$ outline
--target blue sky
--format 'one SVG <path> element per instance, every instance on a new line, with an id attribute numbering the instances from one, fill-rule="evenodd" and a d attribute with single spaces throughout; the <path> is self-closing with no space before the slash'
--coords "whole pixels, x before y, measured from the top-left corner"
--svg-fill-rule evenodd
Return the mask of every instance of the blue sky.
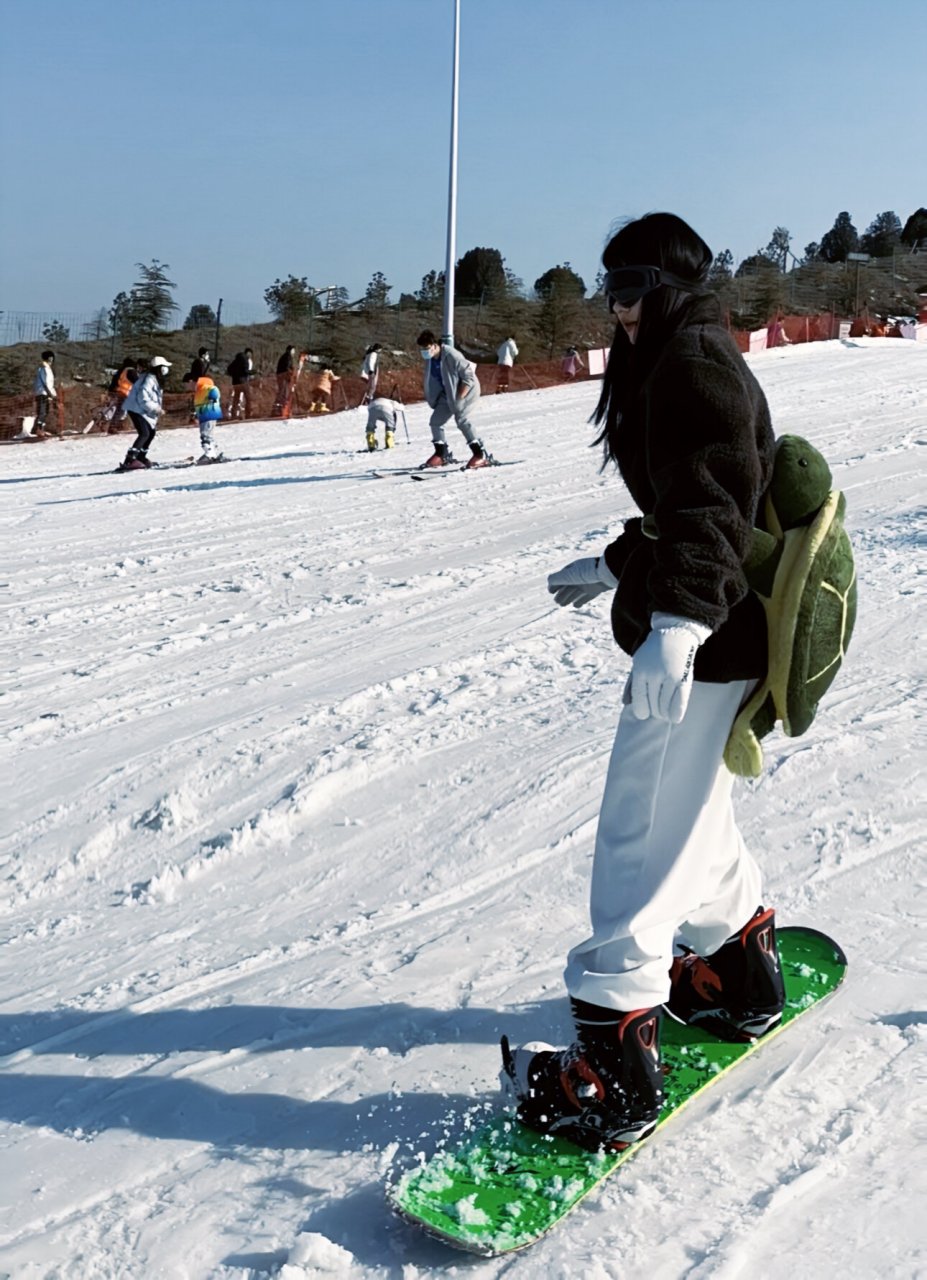
<path id="1" fill-rule="evenodd" d="M 0 309 L 92 312 L 132 285 L 137 261 L 169 262 L 183 314 L 195 302 L 260 307 L 265 287 L 291 273 L 361 295 L 374 271 L 384 271 L 396 299 L 444 264 L 453 0 L 9 0 L 3 0 L 0 58 Z M 527 286 L 552 265 L 568 260 L 591 286 L 611 222 L 661 207 L 685 216 L 717 252 L 728 247 L 738 260 L 766 244 L 775 225 L 789 227 L 797 251 L 829 229 L 840 210 L 849 210 L 860 232 L 886 208 L 905 218 L 927 200 L 921 65 L 927 40 L 925 0 L 777 0 L 462 0 L 458 255 L 476 245 L 496 247 Z"/>

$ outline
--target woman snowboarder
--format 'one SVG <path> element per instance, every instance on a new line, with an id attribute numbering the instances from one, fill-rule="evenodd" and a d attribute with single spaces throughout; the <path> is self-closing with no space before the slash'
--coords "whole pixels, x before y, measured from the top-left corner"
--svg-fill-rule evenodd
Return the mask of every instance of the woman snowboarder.
<path id="1" fill-rule="evenodd" d="M 731 803 L 732 778 L 721 758 L 736 712 L 766 668 L 767 646 L 763 608 L 748 590 L 744 567 L 759 502 L 772 476 L 774 440 L 765 396 L 720 320 L 717 302 L 704 285 L 713 259 L 707 244 L 684 222 L 672 214 L 654 213 L 621 227 L 604 249 L 605 293 L 617 326 L 596 415 L 606 462 L 614 463 L 643 516 L 632 518 L 601 556 L 574 561 L 547 579 L 558 604 L 579 606 L 610 590 L 614 637 L 633 659 L 600 810 L 591 886 L 591 936 L 571 949 L 565 974 L 577 1039 L 566 1051 L 535 1043 L 512 1051 L 503 1041 L 504 1070 L 525 1124 L 592 1148 L 619 1149 L 652 1133 L 664 1102 L 659 1031 L 664 1010 L 731 1040 L 755 1039 L 779 1023 L 784 1000 L 772 911 L 762 907 L 761 875 L 736 826 Z"/>

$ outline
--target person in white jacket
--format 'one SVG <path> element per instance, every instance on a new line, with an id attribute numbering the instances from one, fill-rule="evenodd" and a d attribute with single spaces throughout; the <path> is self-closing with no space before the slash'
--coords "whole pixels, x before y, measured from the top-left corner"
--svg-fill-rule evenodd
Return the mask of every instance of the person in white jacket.
<path id="1" fill-rule="evenodd" d="M 514 337 L 508 336 L 497 349 L 497 366 L 496 393 L 507 391 L 509 387 L 512 367 L 519 353 Z"/>
<path id="2" fill-rule="evenodd" d="M 54 351 L 48 350 L 42 352 L 42 362 L 36 372 L 33 387 L 36 411 L 33 436 L 39 439 L 47 439 L 46 423 L 50 406 L 57 398 L 53 368 L 55 357 Z"/>
<path id="3" fill-rule="evenodd" d="M 468 469 L 492 465 L 493 458 L 476 435 L 470 420 L 480 396 L 480 387 L 476 373 L 476 366 L 450 344 L 442 345 L 432 331 L 426 330 L 417 337 L 417 344 L 424 362 L 424 390 L 426 400 L 432 410 L 430 421 L 434 451 L 423 467 L 442 467 L 452 461 L 446 440 L 444 426 L 452 416 L 470 447 L 472 456 L 466 465 Z"/>
<path id="4" fill-rule="evenodd" d="M 163 408 L 163 386 L 172 365 L 162 357 L 158 356 L 149 361 L 149 371 L 141 375 L 133 385 L 124 406 L 137 432 L 137 438 L 129 449 L 123 462 L 118 469 L 124 471 L 143 469 L 152 466 L 148 456 L 148 450 L 153 440 Z"/>
<path id="5" fill-rule="evenodd" d="M 367 348 L 362 367 L 360 376 L 367 384 L 362 403 L 370 404 L 376 397 L 377 385 L 379 373 L 379 354 L 382 344 L 376 343 Z"/>

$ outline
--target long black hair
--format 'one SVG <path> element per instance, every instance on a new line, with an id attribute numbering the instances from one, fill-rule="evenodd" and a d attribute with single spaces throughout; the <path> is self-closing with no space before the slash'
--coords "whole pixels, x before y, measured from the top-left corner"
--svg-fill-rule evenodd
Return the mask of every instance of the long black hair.
<path id="1" fill-rule="evenodd" d="M 663 346 L 697 306 L 700 320 L 718 320 L 719 310 L 715 301 L 707 293 L 705 284 L 713 258 L 710 248 L 684 220 L 670 213 L 654 212 L 625 224 L 611 236 L 601 258 L 606 271 L 623 266 L 656 266 L 694 284 L 690 292 L 663 283 L 644 297 L 634 346 L 617 323 L 601 393 L 592 421 L 604 425 L 594 444 L 603 445 L 603 466 L 617 458 L 617 434 L 622 415 L 626 413 Z"/>

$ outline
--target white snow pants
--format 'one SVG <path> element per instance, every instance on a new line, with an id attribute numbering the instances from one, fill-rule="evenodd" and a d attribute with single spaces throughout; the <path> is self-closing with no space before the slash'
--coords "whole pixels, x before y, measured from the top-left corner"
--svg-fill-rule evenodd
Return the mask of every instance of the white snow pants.
<path id="1" fill-rule="evenodd" d="M 199 424 L 200 438 L 201 447 L 205 456 L 210 457 L 218 455 L 218 448 L 215 442 L 214 435 L 215 420 L 201 420 Z"/>
<path id="2" fill-rule="evenodd" d="M 751 682 L 740 681 L 723 684 L 695 682 L 684 720 L 677 726 L 661 720 L 636 720 L 628 704 L 623 707 L 610 760 L 596 838 L 591 891 L 592 936 L 570 951 L 565 976 L 569 995 L 593 1004 L 626 1012 L 656 1006 L 668 998 L 673 945 L 677 934 L 700 955 L 709 955 L 743 927 L 761 903 L 761 878 L 758 866 L 748 852 L 735 823 L 731 797 L 733 778 L 723 762 L 723 752 L 731 726 Z"/>

